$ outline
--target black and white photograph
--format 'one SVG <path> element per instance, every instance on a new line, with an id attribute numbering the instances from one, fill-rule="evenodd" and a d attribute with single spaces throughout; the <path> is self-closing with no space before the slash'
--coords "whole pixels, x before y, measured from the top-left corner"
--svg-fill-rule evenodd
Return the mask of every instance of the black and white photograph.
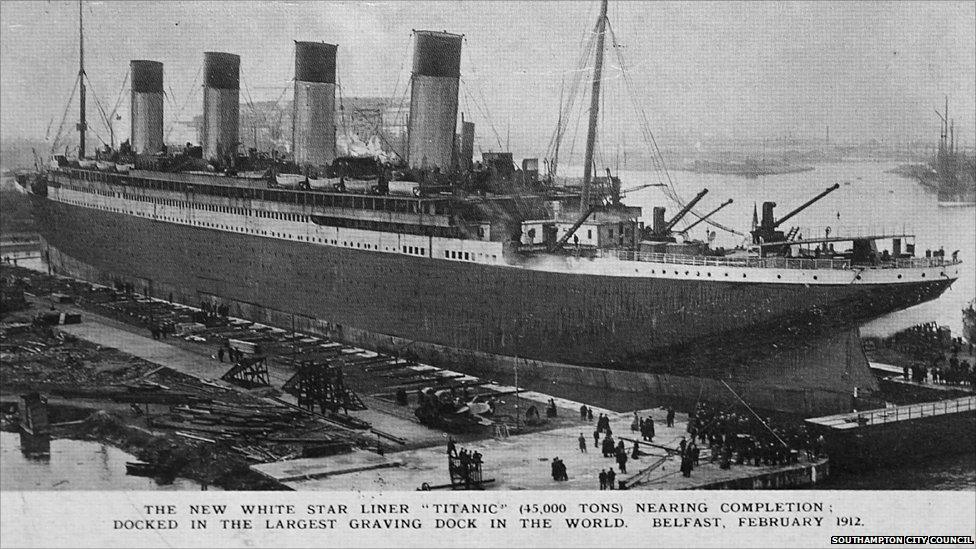
<path id="1" fill-rule="evenodd" d="M 0 5 L 0 485 L 4 547 L 61 546 L 684 546 L 973 545 L 976 523 L 976 3 L 969 1 L 642 1 L 604 0 L 284 1 L 3 0 Z M 44 525 L 54 515 L 64 519 L 62 532 Z"/>

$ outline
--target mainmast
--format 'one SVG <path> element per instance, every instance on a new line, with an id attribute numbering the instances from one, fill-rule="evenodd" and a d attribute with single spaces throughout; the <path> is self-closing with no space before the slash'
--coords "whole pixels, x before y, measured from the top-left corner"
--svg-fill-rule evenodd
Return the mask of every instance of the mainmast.
<path id="1" fill-rule="evenodd" d="M 583 187 L 581 198 L 580 211 L 585 211 L 588 207 L 593 165 L 593 160 L 596 137 L 599 108 L 600 90 L 602 75 L 607 10 L 608 0 L 602 0 L 600 14 L 596 27 L 597 38 L 596 55 L 592 87 L 590 112 L 584 166 Z"/>
<path id="2" fill-rule="evenodd" d="M 79 70 L 78 74 L 80 93 L 80 111 L 79 122 L 77 125 L 80 139 L 79 144 L 79 159 L 84 159 L 86 154 L 86 131 L 87 127 L 86 122 L 86 92 L 85 81 L 86 75 L 84 65 L 84 45 L 83 22 L 83 7 L 82 0 L 79 0 L 79 31 L 80 45 Z"/>

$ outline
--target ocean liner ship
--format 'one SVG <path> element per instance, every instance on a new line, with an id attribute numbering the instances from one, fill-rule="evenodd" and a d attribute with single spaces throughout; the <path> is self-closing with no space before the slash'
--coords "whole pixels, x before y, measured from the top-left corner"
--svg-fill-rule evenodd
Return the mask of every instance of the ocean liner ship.
<path id="1" fill-rule="evenodd" d="M 596 177 L 593 169 L 606 19 L 605 2 L 593 34 L 597 43 L 584 176 L 580 186 L 564 186 L 528 158 L 517 168 L 510 153 L 485 153 L 479 163 L 472 158 L 474 125 L 464 121 L 457 135 L 461 35 L 415 30 L 407 148 L 398 163 L 335 156 L 337 45 L 296 42 L 293 150 L 288 158 L 238 153 L 239 57 L 229 53 L 205 52 L 202 145 L 174 151 L 163 144 L 163 66 L 156 61 L 131 61 L 131 140 L 118 151 L 86 157 L 84 107 L 82 100 L 78 159 L 59 156 L 28 183 L 45 242 L 45 256 L 54 271 L 107 284 L 123 280 L 148 295 L 194 305 L 203 301 L 227 304 L 232 315 L 324 334 L 368 347 L 430 353 L 462 350 L 486 357 L 519 357 L 545 363 L 639 370 L 646 362 L 716 338 L 748 339 L 772 331 L 812 329 L 823 324 L 846 326 L 937 298 L 959 275 L 955 257 L 914 257 L 911 234 L 837 234 L 807 239 L 782 224 L 833 188 L 779 219 L 771 202 L 763 204 L 761 220 L 755 215 L 751 244 L 735 251 L 713 250 L 704 242 L 683 241 L 674 228 L 688 214 L 710 221 L 693 210 L 705 190 L 669 218 L 663 208 L 654 208 L 652 224 L 644 225 L 640 208 L 623 205 L 616 176 Z M 889 240 L 893 251 L 877 252 Z M 84 93 L 83 62 L 78 76 Z"/>

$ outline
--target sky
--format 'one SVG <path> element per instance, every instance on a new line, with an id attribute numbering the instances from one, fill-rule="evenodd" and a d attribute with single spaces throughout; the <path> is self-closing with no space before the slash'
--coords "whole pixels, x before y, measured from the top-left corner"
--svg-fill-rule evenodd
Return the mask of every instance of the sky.
<path id="1" fill-rule="evenodd" d="M 610 2 L 609 17 L 618 42 L 608 50 L 601 139 L 639 140 L 640 112 L 659 140 L 693 140 L 714 137 L 762 138 L 822 136 L 829 124 L 832 140 L 882 140 L 937 139 L 940 123 L 934 112 L 948 95 L 959 141 L 973 145 L 976 135 L 976 2 L 645 2 Z M 409 79 L 411 30 L 432 29 L 464 34 L 460 111 L 476 122 L 482 147 L 501 149 L 508 140 L 541 157 L 557 124 L 560 99 L 568 97 L 584 42 L 591 37 L 599 2 L 456 2 L 193 2 L 87 1 L 83 4 L 86 40 L 86 67 L 94 93 L 110 112 L 119 101 L 117 135 L 128 133 L 128 91 L 123 83 L 130 59 L 153 59 L 165 63 L 167 126 L 176 118 L 187 120 L 203 110 L 199 76 L 203 51 L 225 51 L 242 55 L 242 102 L 290 98 L 294 39 L 338 43 L 340 92 L 348 96 L 403 96 Z M 54 136 L 62 118 L 77 73 L 78 7 L 76 2 L 0 1 L 0 138 Z M 100 139 L 108 139 L 95 105 L 89 104 L 90 124 Z M 71 106 L 64 128 L 73 129 L 78 106 Z M 571 128 L 586 117 L 579 108 L 569 119 Z M 619 60 L 623 58 L 633 91 L 628 91 Z"/>

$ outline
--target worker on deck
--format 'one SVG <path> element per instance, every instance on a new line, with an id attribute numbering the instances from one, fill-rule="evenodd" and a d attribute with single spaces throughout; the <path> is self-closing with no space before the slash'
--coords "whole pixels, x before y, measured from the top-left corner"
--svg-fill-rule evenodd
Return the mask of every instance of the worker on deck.
<path id="1" fill-rule="evenodd" d="M 587 446 L 586 439 L 582 433 L 581 432 L 578 438 L 579 448 L 582 454 L 583 453 L 587 453 Z"/>
<path id="2" fill-rule="evenodd" d="M 666 426 L 670 428 L 674 428 L 675 411 L 673 406 L 669 405 L 667 411 L 666 422 Z"/>
<path id="3" fill-rule="evenodd" d="M 600 490 L 603 490 L 607 489 L 607 475 L 606 471 L 601 469 L 598 476 L 599 482 Z"/>

